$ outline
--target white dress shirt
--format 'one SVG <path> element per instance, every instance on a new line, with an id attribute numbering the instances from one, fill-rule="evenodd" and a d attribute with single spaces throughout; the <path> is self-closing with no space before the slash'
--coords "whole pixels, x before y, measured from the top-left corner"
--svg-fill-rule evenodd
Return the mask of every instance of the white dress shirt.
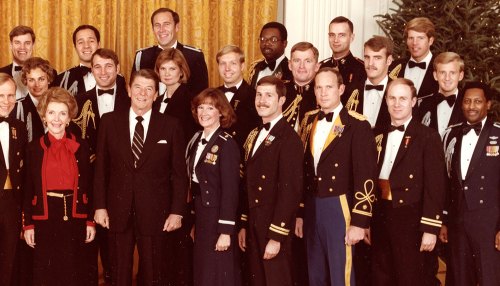
<path id="1" fill-rule="evenodd" d="M 203 131 L 201 137 L 199 140 L 196 152 L 193 166 L 192 179 L 194 182 L 199 183 L 199 181 L 196 175 L 196 167 L 200 158 L 200 157 L 204 150 L 208 142 L 211 138 L 212 136 L 219 127 L 220 125 L 212 131 L 209 135 L 205 137 L 205 133 Z M 203 144 L 201 139 L 206 139 L 207 143 Z"/>
<path id="2" fill-rule="evenodd" d="M 132 108 L 130 108 L 129 115 L 129 122 L 130 142 L 132 147 L 133 138 L 135 131 L 135 127 L 138 122 L 135 117 L 139 116 L 134 112 Z M 152 112 L 151 109 L 142 115 L 143 119 L 142 123 L 144 130 L 144 139 L 143 137 L 144 142 L 146 141 L 147 133 Z"/>
<path id="3" fill-rule="evenodd" d="M 2 153 L 6 166 L 7 171 L 9 168 L 9 141 L 10 137 L 9 132 L 9 125 L 7 122 L 3 122 L 1 123 L 0 124 L 0 142 L 2 147 L 3 155 Z"/>
<path id="4" fill-rule="evenodd" d="M 390 176 L 394 162 L 403 139 L 405 132 L 396 130 L 389 133 L 388 134 L 383 162 L 379 176 L 379 179 L 388 180 Z M 405 130 L 407 129 L 408 125 L 411 120 L 411 118 L 404 123 Z"/>
<path id="5" fill-rule="evenodd" d="M 478 141 L 480 135 L 476 135 L 475 131 L 472 128 L 467 134 L 463 135 L 460 154 L 461 162 L 461 168 L 462 180 L 464 180 L 468 171 L 471 159 Z M 481 123 L 483 129 L 485 124 L 487 117 L 485 117 Z M 467 122 L 463 124 L 468 124 Z"/>
<path id="6" fill-rule="evenodd" d="M 450 107 L 446 100 L 444 101 L 443 101 L 437 105 L 437 121 L 438 131 L 441 136 L 442 139 L 444 135 L 447 127 L 448 127 L 451 116 L 454 106 L 456 102 Z M 457 97 L 458 92 L 458 88 L 454 92 L 454 93 Z"/>
<path id="7" fill-rule="evenodd" d="M 271 121 L 270 122 L 270 126 L 269 130 L 267 130 L 263 128 L 260 131 L 256 141 L 253 147 L 252 156 L 254 155 L 256 151 L 264 140 L 267 138 L 270 132 L 274 126 L 283 116 L 281 113 L 280 115 Z"/>
<path id="8" fill-rule="evenodd" d="M 422 69 L 418 67 L 410 68 L 408 62 L 405 68 L 404 74 L 404 78 L 412 80 L 418 93 L 422 83 L 427 70 L 429 68 L 430 62 L 432 58 L 432 54 L 429 50 L 429 52 L 427 55 L 421 62 L 425 62 L 426 64 L 426 69 Z M 418 62 L 412 57 L 411 57 L 410 61 L 413 61 Z"/>
<path id="9" fill-rule="evenodd" d="M 94 75 L 91 73 L 93 72 L 88 72 L 87 74 L 83 76 L 84 83 L 85 87 L 85 90 L 88 91 L 92 89 L 96 86 L 96 81 Z M 86 65 L 80 64 L 80 66 L 84 66 Z"/>
<path id="10" fill-rule="evenodd" d="M 268 67 L 267 67 L 263 70 L 259 72 L 257 79 L 257 82 L 262 78 L 266 76 L 272 75 L 274 72 L 278 67 L 285 57 L 285 55 L 283 54 L 276 60 L 276 64 L 274 70 L 272 70 Z"/>
<path id="11" fill-rule="evenodd" d="M 99 112 L 99 116 L 102 117 L 104 113 L 112 112 L 114 109 L 116 94 L 116 84 L 111 88 L 115 89 L 113 94 L 106 93 L 101 95 L 98 95 L 98 90 L 102 88 L 100 88 L 96 86 L 96 91 L 97 101 Z"/>
<path id="12" fill-rule="evenodd" d="M 368 122 L 370 123 L 371 127 L 374 127 L 376 123 L 380 109 L 382 103 L 384 99 L 384 93 L 387 87 L 388 79 L 388 75 L 377 85 L 383 85 L 384 87 L 382 91 L 376 90 L 377 89 L 367 90 L 365 88 L 363 95 L 363 113 L 366 117 Z M 365 83 L 365 87 L 367 84 L 374 85 L 368 78 Z"/>
<path id="13" fill-rule="evenodd" d="M 338 117 L 340 111 L 343 107 L 341 103 L 332 111 L 334 113 L 331 122 L 328 122 L 325 118 L 321 120 L 318 120 L 314 131 L 313 138 L 313 148 L 314 154 L 313 154 L 315 174 L 317 171 L 317 166 L 327 139 L 330 133 L 334 131 L 333 128 L 335 121 Z"/>
<path id="14" fill-rule="evenodd" d="M 229 103 L 230 101 L 231 103 L 232 98 L 234 97 L 235 93 L 231 92 L 225 92 L 225 95 Z M 238 90 L 241 85 L 243 81 L 243 78 L 240 82 L 235 85 L 235 86 Z M 225 84 L 223 85 L 227 88 L 229 87 Z"/>

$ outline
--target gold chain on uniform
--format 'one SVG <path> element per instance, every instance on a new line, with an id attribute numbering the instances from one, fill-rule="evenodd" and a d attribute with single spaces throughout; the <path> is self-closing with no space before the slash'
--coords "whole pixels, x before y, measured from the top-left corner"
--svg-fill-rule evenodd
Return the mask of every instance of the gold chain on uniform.
<path id="1" fill-rule="evenodd" d="M 300 103 L 302 99 L 302 95 L 301 94 L 297 94 L 296 98 L 294 100 L 282 114 L 286 119 L 289 123 L 295 113 L 295 110 L 299 107 L 299 103 Z"/>
<path id="2" fill-rule="evenodd" d="M 86 130 L 89 121 L 91 118 L 95 129 L 95 114 L 92 109 L 92 104 L 91 100 L 87 100 L 83 106 L 82 110 L 78 118 L 73 119 L 73 121 L 81 130 L 82 135 L 82 139 L 85 139 L 86 135 Z"/>

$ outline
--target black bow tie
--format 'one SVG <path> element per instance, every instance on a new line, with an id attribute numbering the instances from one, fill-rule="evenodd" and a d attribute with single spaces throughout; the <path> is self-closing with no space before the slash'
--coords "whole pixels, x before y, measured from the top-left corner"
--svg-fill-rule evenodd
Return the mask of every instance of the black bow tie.
<path id="1" fill-rule="evenodd" d="M 260 124 L 259 131 L 263 129 L 265 129 L 267 132 L 270 128 L 271 123 L 269 122 L 266 123 L 261 125 Z"/>
<path id="2" fill-rule="evenodd" d="M 114 93 L 114 88 L 110 88 L 112 89 L 100 89 L 96 90 L 98 91 L 98 94 L 99 96 L 105 94 L 109 94 L 113 95 Z"/>
<path id="3" fill-rule="evenodd" d="M 163 103 L 167 103 L 168 104 L 171 98 L 167 97 L 166 96 L 163 100 Z"/>
<path id="4" fill-rule="evenodd" d="M 327 122 L 332 122 L 333 117 L 334 113 L 335 112 L 330 112 L 326 114 L 325 113 L 324 111 L 320 111 L 318 115 L 318 120 L 321 120 L 326 119 Z"/>
<path id="5" fill-rule="evenodd" d="M 9 117 L 0 117 L 0 123 L 5 122 L 10 123 L 10 121 Z"/>
<path id="6" fill-rule="evenodd" d="M 223 86 L 222 89 L 222 90 L 224 93 L 229 92 L 236 93 L 238 89 L 237 88 L 236 86 L 230 87 Z"/>
<path id="7" fill-rule="evenodd" d="M 397 126 L 391 125 L 389 129 L 389 133 L 394 131 L 397 130 L 403 132 L 405 131 L 405 129 L 404 125 Z"/>
<path id="8" fill-rule="evenodd" d="M 204 138 L 202 139 L 201 140 L 201 144 L 204 145 L 208 143 L 208 141 Z"/>
<path id="9" fill-rule="evenodd" d="M 81 65 L 80 68 L 80 72 L 81 70 L 82 75 L 86 75 L 87 73 L 91 73 L 91 68 L 90 68 L 86 66 Z"/>
<path id="10" fill-rule="evenodd" d="M 480 133 L 482 128 L 482 122 L 479 122 L 471 125 L 469 124 L 465 124 L 463 127 L 463 135 L 465 135 L 469 133 L 472 128 L 475 132 L 477 136 L 478 134 L 478 137 Z"/>
<path id="11" fill-rule="evenodd" d="M 408 64 L 410 69 L 411 68 L 418 67 L 422 69 L 426 69 L 426 62 L 422 62 L 416 63 L 418 62 L 412 61 L 410 60 Z"/>
<path id="12" fill-rule="evenodd" d="M 21 71 L 22 70 L 22 66 L 14 66 L 14 71 Z"/>
<path id="13" fill-rule="evenodd" d="M 374 89 L 379 91 L 383 91 L 384 87 L 384 85 L 376 85 L 366 84 L 365 86 L 365 90 L 372 90 Z"/>
<path id="14" fill-rule="evenodd" d="M 265 65 L 264 69 L 266 67 L 268 67 L 271 71 L 275 71 L 274 70 L 276 66 L 276 60 L 272 61 L 264 61 Z"/>
<path id="15" fill-rule="evenodd" d="M 438 93 L 438 102 L 440 103 L 444 101 L 446 101 L 451 108 L 455 102 L 456 98 L 456 95 L 454 94 L 449 96 L 445 96 L 441 93 Z"/>

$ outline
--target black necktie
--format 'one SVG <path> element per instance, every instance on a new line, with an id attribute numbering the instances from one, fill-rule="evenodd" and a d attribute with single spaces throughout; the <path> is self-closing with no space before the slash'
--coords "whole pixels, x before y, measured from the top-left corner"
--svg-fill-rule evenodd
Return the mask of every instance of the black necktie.
<path id="1" fill-rule="evenodd" d="M 441 103 L 442 101 L 446 101 L 451 108 L 455 102 L 456 98 L 456 95 L 454 94 L 449 96 L 445 96 L 441 93 L 438 93 L 438 102 Z"/>
<path id="2" fill-rule="evenodd" d="M 100 89 L 96 90 L 98 91 L 98 96 L 105 94 L 109 94 L 113 95 L 114 93 L 114 88 L 110 88 L 112 89 Z"/>
<path id="3" fill-rule="evenodd" d="M 238 89 L 237 88 L 236 86 L 230 87 L 223 86 L 222 89 L 222 90 L 224 93 L 229 92 L 236 93 Z"/>
<path id="4" fill-rule="evenodd" d="M 372 90 L 374 89 L 379 91 L 383 91 L 384 87 L 384 85 L 376 85 L 366 84 L 365 86 L 365 90 Z"/>
<path id="5" fill-rule="evenodd" d="M 21 71 L 22 70 L 22 66 L 15 66 L 14 69 L 14 71 Z"/>
<path id="6" fill-rule="evenodd" d="M 144 141 L 144 128 L 141 122 L 145 119 L 141 116 L 137 116 L 136 118 L 137 122 L 135 128 L 132 145 L 132 150 L 134 157 L 134 167 L 138 168 L 137 167 L 137 164 L 140 158 L 141 153 L 142 153 Z"/>
<path id="7" fill-rule="evenodd" d="M 332 122 L 333 117 L 334 113 L 335 112 L 330 112 L 326 114 L 325 113 L 325 112 L 321 110 L 318 115 L 318 120 L 321 120 L 326 119 L 327 122 Z"/>
<path id="8" fill-rule="evenodd" d="M 394 131 L 397 130 L 403 132 L 405 131 L 405 129 L 404 125 L 397 126 L 391 125 L 389 129 L 389 133 Z"/>
<path id="9" fill-rule="evenodd" d="M 412 61 L 410 60 L 408 64 L 410 69 L 411 68 L 418 67 L 422 69 L 426 69 L 426 62 L 422 62 L 418 63 L 414 61 Z"/>
<path id="10" fill-rule="evenodd" d="M 471 125 L 469 124 L 468 123 L 463 126 L 463 135 L 465 135 L 471 131 L 469 130 L 474 130 L 477 136 L 478 134 L 478 137 L 480 133 L 482 128 L 482 122 L 479 122 Z"/>
<path id="11" fill-rule="evenodd" d="M 269 130 L 270 126 L 270 122 L 266 122 L 268 123 L 263 124 L 259 127 L 259 131 L 263 129 L 267 130 L 265 131 Z"/>
<path id="12" fill-rule="evenodd" d="M 271 71 L 275 71 L 274 70 L 276 66 L 276 62 L 275 60 L 273 61 L 265 61 L 266 65 L 266 67 L 268 67 Z"/>

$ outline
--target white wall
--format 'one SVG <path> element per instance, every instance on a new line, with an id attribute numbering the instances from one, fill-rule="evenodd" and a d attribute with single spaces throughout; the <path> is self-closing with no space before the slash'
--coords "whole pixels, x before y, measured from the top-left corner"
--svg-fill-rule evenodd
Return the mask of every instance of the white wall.
<path id="1" fill-rule="evenodd" d="M 289 58 L 291 47 L 296 43 L 302 41 L 308 41 L 318 48 L 320 55 L 320 60 L 331 56 L 331 51 L 328 42 L 328 26 L 330 21 L 337 16 L 344 16 L 350 19 L 354 25 L 355 40 L 351 45 L 351 51 L 357 57 L 362 58 L 363 44 L 374 35 L 384 35 L 382 30 L 378 26 L 373 15 L 388 13 L 389 9 L 395 7 L 391 0 L 279 0 L 278 21 L 282 22 L 287 27 L 288 35 L 288 45 L 286 50 L 286 54 Z"/>

